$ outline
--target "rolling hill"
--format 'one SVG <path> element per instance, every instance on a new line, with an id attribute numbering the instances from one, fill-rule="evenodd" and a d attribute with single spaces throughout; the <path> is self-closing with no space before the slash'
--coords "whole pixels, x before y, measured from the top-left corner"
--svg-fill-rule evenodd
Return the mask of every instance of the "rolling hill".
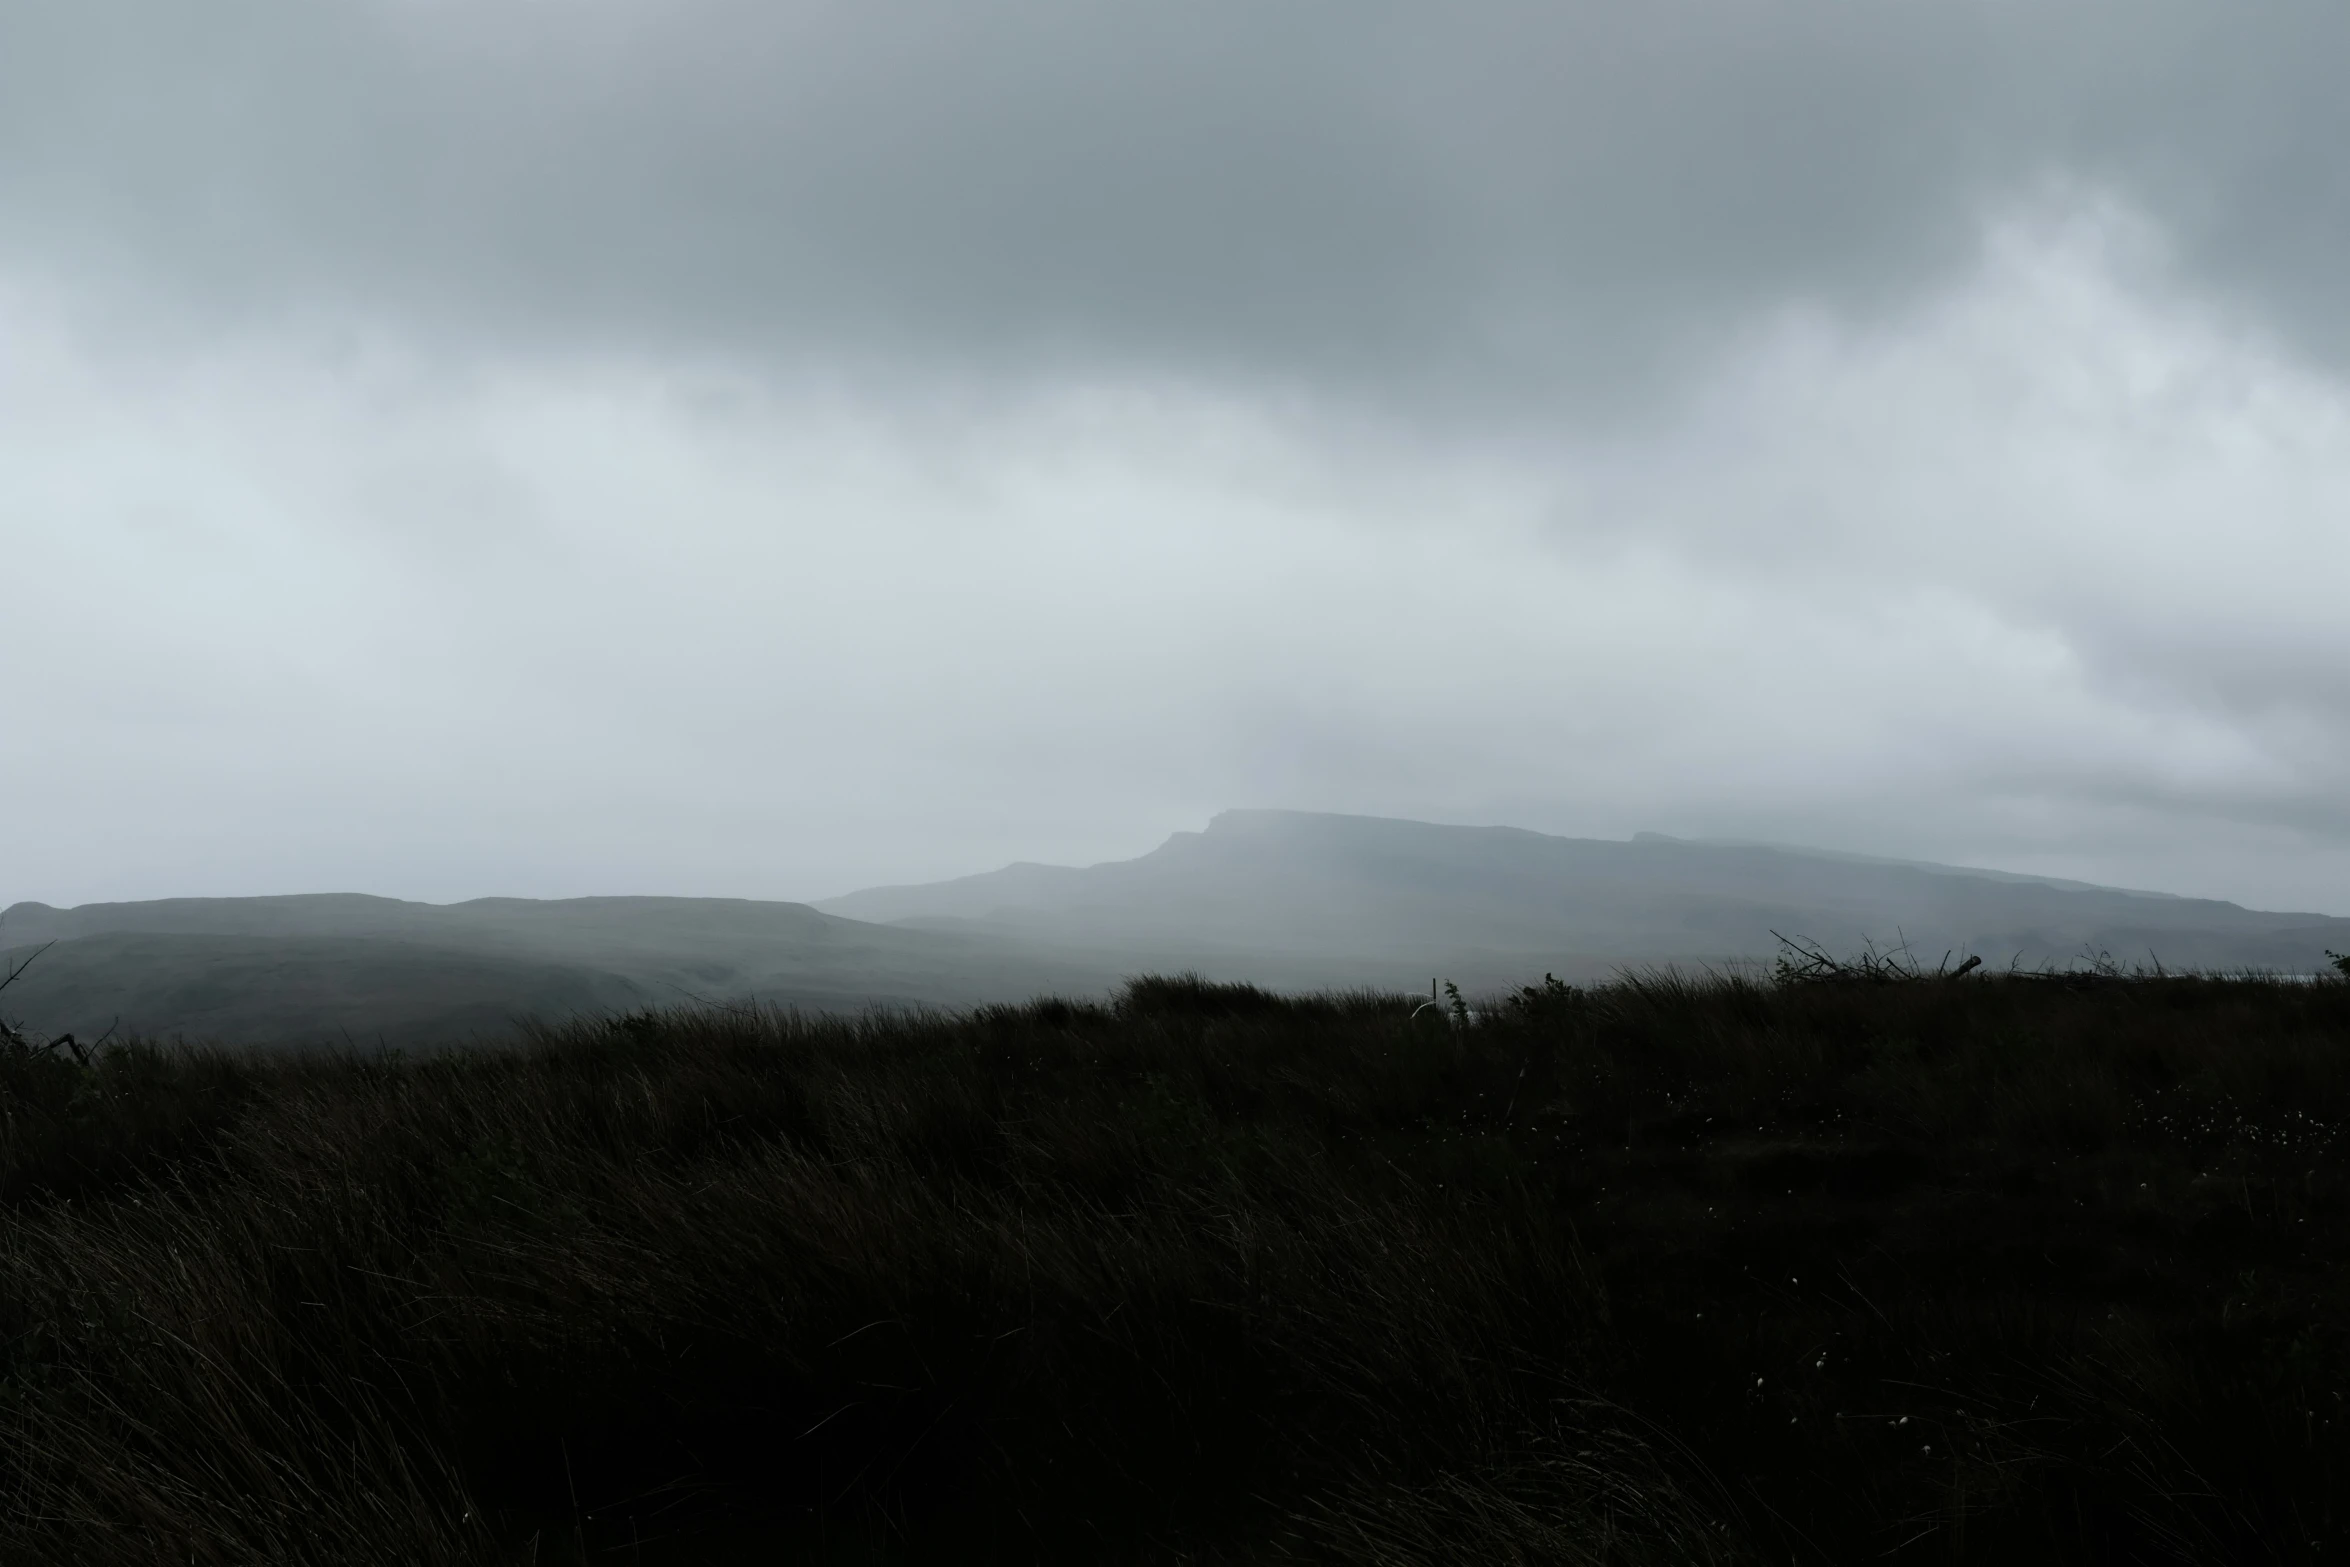
<path id="1" fill-rule="evenodd" d="M 960 1006 L 1045 992 L 1098 993 L 1118 977 L 1097 958 L 1065 960 L 991 933 L 944 933 L 886 927 L 825 915 L 800 904 L 686 898 L 490 899 L 441 906 L 352 894 L 97 904 L 62 910 L 23 902 L 0 915 L 0 947 L 13 962 L 54 943 L 7 993 L 0 1015 L 46 1034 L 94 1035 L 112 1026 L 126 1033 L 271 1043 L 339 1040 L 414 1046 L 505 1032 L 517 1017 L 555 1018 L 693 1001 L 755 1001 L 833 1012 L 878 1004 Z"/>

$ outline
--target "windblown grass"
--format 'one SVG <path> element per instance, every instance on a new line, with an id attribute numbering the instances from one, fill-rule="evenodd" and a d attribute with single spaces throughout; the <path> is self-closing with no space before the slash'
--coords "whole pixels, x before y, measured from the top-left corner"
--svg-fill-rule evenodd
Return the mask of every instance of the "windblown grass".
<path id="1" fill-rule="evenodd" d="M 1137 982 L 1121 1000 L 850 1021 L 703 1010 L 534 1032 L 510 1048 L 420 1059 L 276 1058 L 128 1047 L 90 1067 L 17 1051 L 0 1064 L 0 1559 L 11 1563 L 965 1561 L 1624 1563 L 1863 1560 L 2322 1561 L 2350 1547 L 2349 1385 L 2350 985 L 2207 980 L 1762 982 L 1663 975 L 1485 1005 L 1472 1029 L 1381 996 L 1285 999 L 1182 979 Z"/>

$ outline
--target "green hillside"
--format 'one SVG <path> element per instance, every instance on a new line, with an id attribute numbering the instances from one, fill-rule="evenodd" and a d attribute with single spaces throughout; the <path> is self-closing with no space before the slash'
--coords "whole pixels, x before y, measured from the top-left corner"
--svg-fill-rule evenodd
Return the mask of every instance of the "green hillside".
<path id="1" fill-rule="evenodd" d="M 0 1016 L 46 1035 L 118 1033 L 269 1044 L 330 1041 L 412 1045 L 446 1043 L 506 1030 L 525 1016 L 550 1021 L 668 1003 L 747 1001 L 846 1012 L 877 1004 L 964 1006 L 1051 990 L 1100 994 L 1116 981 L 1115 966 L 1040 953 L 1005 937 L 905 931 L 839 919 L 796 904 L 707 899 L 623 898 L 552 900 L 488 899 L 450 906 L 332 895 L 91 905 L 65 910 L 20 903 L 0 917 L 0 960 L 31 965 L 0 1001 Z"/>

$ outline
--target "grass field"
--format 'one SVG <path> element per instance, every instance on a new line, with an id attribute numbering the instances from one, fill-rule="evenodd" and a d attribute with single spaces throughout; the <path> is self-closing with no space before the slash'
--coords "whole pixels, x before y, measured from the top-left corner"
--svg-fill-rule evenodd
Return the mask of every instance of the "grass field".
<path id="1" fill-rule="evenodd" d="M 33 1564 L 948 1561 L 1563 1563 L 2332 1560 L 2350 1550 L 2350 982 L 1975 976 L 1961 980 L 1650 980 L 1526 993 L 1462 1028 L 1392 997 L 1291 1000 L 1180 981 L 1140 982 L 1109 1008 L 1047 1002 L 962 1016 L 823 1020 L 728 1012 L 659 1014 L 536 1034 L 506 1049 L 412 1059 L 284 1058 L 113 1046 L 91 1067 L 17 1049 L 0 1062 L 0 1561 Z"/>

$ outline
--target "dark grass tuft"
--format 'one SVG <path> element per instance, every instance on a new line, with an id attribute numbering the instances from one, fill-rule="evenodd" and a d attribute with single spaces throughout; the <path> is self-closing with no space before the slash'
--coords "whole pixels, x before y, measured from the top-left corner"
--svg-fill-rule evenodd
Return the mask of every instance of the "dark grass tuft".
<path id="1" fill-rule="evenodd" d="M 2350 1549 L 2350 1159 L 2350 984 L 2178 978 L 1763 981 L 1661 974 L 1588 990 L 1548 983 L 1478 1008 L 1474 1027 L 1391 997 L 1288 998 L 1186 976 L 1134 980 L 1117 1000 L 841 1021 L 744 1010 L 659 1013 L 532 1033 L 513 1048 L 420 1059 L 275 1059 L 131 1047 L 90 1066 L 0 1051 L 0 1559 L 11 1563 L 967 1561 L 1598 1563 L 1903 1560 L 2324 1561 Z"/>
<path id="2" fill-rule="evenodd" d="M 1330 996 L 1286 996 L 1252 984 L 1209 981 L 1194 971 L 1168 976 L 1149 975 L 1130 978 L 1120 990 L 1117 1010 L 1131 1018 L 1156 1017 L 1194 1019 L 1329 1016 L 1343 1008 L 1344 999 Z M 1388 998 L 1357 998 L 1377 1003 Z"/>

